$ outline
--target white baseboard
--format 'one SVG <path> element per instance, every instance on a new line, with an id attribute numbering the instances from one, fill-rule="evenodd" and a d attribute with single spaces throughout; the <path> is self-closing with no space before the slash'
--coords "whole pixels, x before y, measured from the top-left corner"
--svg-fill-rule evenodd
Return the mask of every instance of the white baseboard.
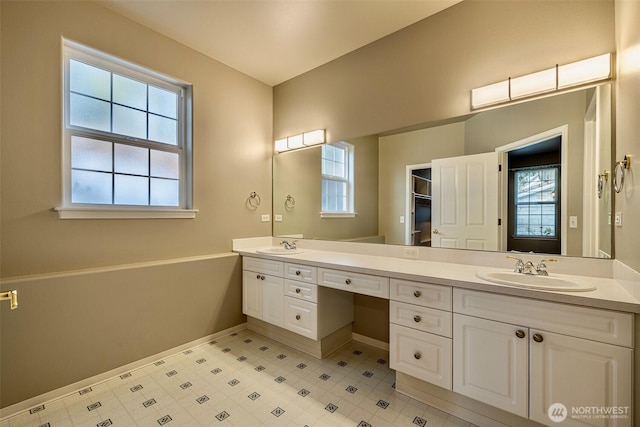
<path id="1" fill-rule="evenodd" d="M 389 343 L 375 339 L 362 335 L 356 333 L 352 333 L 352 339 L 359 342 L 378 348 L 389 352 Z"/>
<path id="2" fill-rule="evenodd" d="M 159 360 L 182 352 L 188 349 L 202 345 L 219 338 L 246 329 L 246 323 L 243 323 L 224 330 L 164 351 L 100 374 L 85 379 L 51 391 L 4 408 L 0 408 L 0 421 L 37 406 L 42 405 L 77 392 L 89 386 L 95 385 L 109 380 L 131 371 L 138 369 L 151 364 Z"/>

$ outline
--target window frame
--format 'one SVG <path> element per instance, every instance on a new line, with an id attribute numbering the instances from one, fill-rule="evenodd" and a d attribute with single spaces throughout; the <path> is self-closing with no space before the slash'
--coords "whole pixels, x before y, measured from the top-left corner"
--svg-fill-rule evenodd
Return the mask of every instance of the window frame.
<path id="1" fill-rule="evenodd" d="M 320 218 L 352 218 L 356 216 L 355 207 L 355 148 L 352 144 L 342 141 L 334 143 L 323 145 L 321 155 L 321 207 Z M 344 183 L 347 183 L 346 198 L 346 205 L 347 209 L 344 211 L 326 211 L 322 209 L 323 205 L 324 193 L 322 189 L 322 182 L 325 180 Z M 322 173 L 325 157 L 324 152 L 326 145 L 336 146 L 345 151 L 346 165 L 346 178 L 342 178 L 332 175 L 326 175 Z"/>
<path id="2" fill-rule="evenodd" d="M 192 85 L 111 55 L 63 38 L 62 43 L 62 206 L 55 207 L 60 219 L 122 219 L 145 218 L 194 218 L 197 211 L 193 206 L 192 112 Z M 134 146 L 179 154 L 179 206 L 130 205 L 78 203 L 72 203 L 71 188 L 72 184 L 71 141 L 74 136 L 90 138 L 128 146 Z M 178 139 L 176 145 L 121 135 L 103 131 L 70 125 L 70 64 L 71 58 L 106 70 L 113 74 L 121 75 L 176 93 L 178 97 L 177 126 Z"/>
<path id="3" fill-rule="evenodd" d="M 560 188 L 560 166 L 556 165 L 540 165 L 540 166 L 521 168 L 514 171 L 514 227 L 513 232 L 514 238 L 521 239 L 541 239 L 558 240 L 560 237 L 560 230 L 559 215 L 560 203 L 558 195 Z M 518 203 L 517 177 L 519 173 L 534 171 L 543 171 L 546 170 L 551 170 L 555 173 L 554 184 L 555 199 L 551 201 L 523 202 Z M 518 234 L 518 206 L 541 206 L 553 206 L 554 223 L 554 234 L 546 235 L 542 233 L 538 234 Z M 526 225 L 531 226 L 530 222 Z"/>

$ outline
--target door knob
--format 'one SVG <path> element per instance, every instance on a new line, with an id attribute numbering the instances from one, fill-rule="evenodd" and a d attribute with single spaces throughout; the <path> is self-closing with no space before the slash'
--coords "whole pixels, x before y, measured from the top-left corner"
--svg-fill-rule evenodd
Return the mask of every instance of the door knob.
<path id="1" fill-rule="evenodd" d="M 440 233 L 438 229 L 434 229 L 433 232 L 433 234 L 437 235 L 440 234 Z"/>
<path id="2" fill-rule="evenodd" d="M 538 343 L 543 342 L 543 336 L 540 334 L 537 333 L 533 335 L 533 340 Z"/>
<path id="3" fill-rule="evenodd" d="M 517 330 L 515 333 L 515 335 L 519 338 L 524 338 L 525 336 L 525 332 L 522 330 Z"/>

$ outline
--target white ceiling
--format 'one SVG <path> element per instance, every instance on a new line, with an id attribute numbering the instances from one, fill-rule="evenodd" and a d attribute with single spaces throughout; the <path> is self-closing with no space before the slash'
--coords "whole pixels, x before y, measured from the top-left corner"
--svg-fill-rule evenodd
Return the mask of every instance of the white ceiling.
<path id="1" fill-rule="evenodd" d="M 97 0 L 100 4 L 190 47 L 227 65 L 272 86 L 299 75 L 423 19 L 462 0 L 211 0 Z"/>

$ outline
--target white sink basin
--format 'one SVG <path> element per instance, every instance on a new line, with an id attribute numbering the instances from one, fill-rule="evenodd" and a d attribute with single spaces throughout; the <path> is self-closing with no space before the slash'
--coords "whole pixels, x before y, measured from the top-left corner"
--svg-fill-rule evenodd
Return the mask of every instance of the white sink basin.
<path id="1" fill-rule="evenodd" d="M 545 290 L 559 291 L 580 292 L 591 291 L 596 290 L 596 287 L 587 283 L 580 283 L 560 277 L 548 276 L 530 275 L 512 272 L 502 271 L 493 271 L 495 272 L 478 273 L 475 275 L 481 279 L 500 284 L 523 288 Z"/>
<path id="2" fill-rule="evenodd" d="M 257 253 L 266 254 L 288 255 L 292 255 L 302 253 L 303 251 L 299 249 L 287 249 L 283 247 L 267 247 L 269 248 L 264 248 L 256 250 Z"/>

